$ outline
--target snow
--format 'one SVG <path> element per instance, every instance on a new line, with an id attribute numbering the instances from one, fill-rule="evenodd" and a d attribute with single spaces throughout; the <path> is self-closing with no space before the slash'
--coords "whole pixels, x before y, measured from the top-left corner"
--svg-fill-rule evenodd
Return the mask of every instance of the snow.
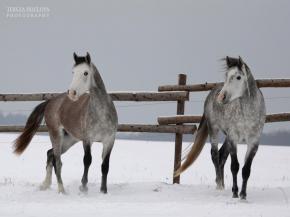
<path id="1" fill-rule="evenodd" d="M 23 155 L 19 157 L 12 155 L 11 142 L 16 138 L 16 134 L 0 134 L 0 217 L 18 216 L 41 217 L 67 216 L 71 217 L 88 216 L 171 216 L 177 217 L 182 216 L 224 216 L 246 217 L 251 216 L 276 216 L 283 217 L 290 216 L 289 202 L 290 190 L 290 147 L 260 146 L 259 150 L 253 164 L 251 176 L 248 183 L 248 198 L 246 202 L 231 198 L 231 189 L 232 179 L 230 169 L 230 159 L 226 165 L 225 174 L 226 190 L 220 191 L 215 189 L 214 178 L 214 169 L 210 156 L 210 145 L 206 146 L 195 164 L 181 176 L 181 185 L 171 185 L 172 175 L 174 146 L 174 142 L 154 142 L 117 140 L 111 158 L 110 170 L 108 180 L 108 194 L 104 195 L 99 192 L 101 173 L 100 169 L 101 161 L 101 145 L 97 143 L 93 145 L 92 153 L 93 159 L 89 174 L 89 193 L 85 194 L 78 192 L 83 169 L 82 161 L 83 151 L 81 143 L 77 144 L 62 156 L 63 166 L 62 175 L 67 195 L 58 194 L 55 176 L 53 176 L 53 183 L 50 189 L 46 191 L 40 191 L 38 188 L 45 175 L 46 151 L 51 147 L 48 137 L 44 135 L 37 135 Z M 240 164 L 242 165 L 246 148 L 245 144 L 238 147 Z M 239 176 L 239 188 L 241 184 L 241 170 Z M 184 148 L 190 144 L 186 143 Z"/>

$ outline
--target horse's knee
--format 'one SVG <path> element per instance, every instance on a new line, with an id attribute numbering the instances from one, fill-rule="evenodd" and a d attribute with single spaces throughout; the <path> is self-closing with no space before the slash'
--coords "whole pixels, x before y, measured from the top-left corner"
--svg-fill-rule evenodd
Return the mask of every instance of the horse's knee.
<path id="1" fill-rule="evenodd" d="M 218 148 L 216 146 L 212 146 L 211 151 L 211 156 L 212 160 L 216 167 L 217 165 L 218 167 L 219 161 L 219 155 Z"/>
<path id="2" fill-rule="evenodd" d="M 255 156 L 258 149 L 258 145 L 253 145 L 247 152 L 246 157 L 245 164 L 242 170 L 242 176 L 244 180 L 247 180 L 249 178 L 251 171 L 252 162 Z"/>
<path id="3" fill-rule="evenodd" d="M 47 165 L 55 165 L 55 163 L 53 149 L 49 149 L 47 152 Z"/>
<path id="4" fill-rule="evenodd" d="M 52 154 L 53 156 L 53 149 L 52 148 L 48 150 L 47 153 L 47 157 L 51 156 Z"/>
<path id="5" fill-rule="evenodd" d="M 250 176 L 251 168 L 250 166 L 244 166 L 242 170 L 242 176 L 243 180 L 248 180 L 249 176 Z"/>
<path id="6" fill-rule="evenodd" d="M 232 161 L 231 166 L 231 172 L 235 174 L 237 174 L 239 170 L 239 163 L 236 159 L 235 161 Z"/>

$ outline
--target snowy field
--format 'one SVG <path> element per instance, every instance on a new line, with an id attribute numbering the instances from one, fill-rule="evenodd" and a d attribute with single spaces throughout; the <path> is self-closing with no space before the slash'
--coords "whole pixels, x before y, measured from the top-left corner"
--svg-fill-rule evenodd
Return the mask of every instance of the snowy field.
<path id="1" fill-rule="evenodd" d="M 15 138 L 17 134 L 0 134 L 0 217 L 16 216 L 23 217 L 44 217 L 117 216 L 135 217 L 146 216 L 171 216 L 178 217 L 195 216 L 202 217 L 215 216 L 232 217 L 247 216 L 260 217 L 264 216 L 279 217 L 290 216 L 289 200 L 290 194 L 290 147 L 281 147 L 261 146 L 253 163 L 252 172 L 248 185 L 248 198 L 246 202 L 231 198 L 231 189 L 232 179 L 230 169 L 230 160 L 226 163 L 225 175 L 226 189 L 222 191 L 215 190 L 214 177 L 214 169 L 210 157 L 210 146 L 206 146 L 195 164 L 182 175 L 181 185 L 171 185 L 172 175 L 174 142 L 152 142 L 117 140 L 111 158 L 111 165 L 108 180 L 108 195 L 99 194 L 101 172 L 100 167 L 101 145 L 96 143 L 92 149 L 93 162 L 89 174 L 89 194 L 83 194 L 78 191 L 83 169 L 83 151 L 80 142 L 63 155 L 63 181 L 68 195 L 58 194 L 54 175 L 51 189 L 42 192 L 38 188 L 45 175 L 46 150 L 51 147 L 48 137 L 43 135 L 35 136 L 31 144 L 20 158 L 12 154 L 11 143 Z M 246 146 L 239 145 L 239 159 L 242 164 Z M 239 188 L 241 184 L 241 170 L 239 176 Z"/>

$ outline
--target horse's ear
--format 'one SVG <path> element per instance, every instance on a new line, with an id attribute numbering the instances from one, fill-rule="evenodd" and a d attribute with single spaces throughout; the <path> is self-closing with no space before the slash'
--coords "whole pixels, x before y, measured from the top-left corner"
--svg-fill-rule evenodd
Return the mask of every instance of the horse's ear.
<path id="1" fill-rule="evenodd" d="M 234 66 L 235 66 L 236 61 L 237 60 L 231 57 L 227 56 L 226 55 L 226 59 L 225 57 L 226 61 L 227 67 L 230 68 Z"/>
<path id="2" fill-rule="evenodd" d="M 226 56 L 226 63 L 228 67 L 231 65 L 230 62 L 230 60 L 228 56 Z"/>
<path id="3" fill-rule="evenodd" d="M 75 63 L 76 61 L 77 63 L 78 58 L 77 54 L 74 52 L 73 55 Z"/>
<path id="4" fill-rule="evenodd" d="M 89 65 L 91 62 L 91 58 L 89 53 L 87 52 L 86 57 L 86 61 Z"/>
<path id="5" fill-rule="evenodd" d="M 238 65 L 241 69 L 242 67 L 244 64 L 244 63 L 241 57 L 239 55 L 238 61 Z"/>

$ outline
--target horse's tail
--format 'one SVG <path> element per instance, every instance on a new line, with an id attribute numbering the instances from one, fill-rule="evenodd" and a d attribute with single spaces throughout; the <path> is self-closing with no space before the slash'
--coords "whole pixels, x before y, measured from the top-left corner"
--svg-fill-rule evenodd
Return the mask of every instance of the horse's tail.
<path id="1" fill-rule="evenodd" d="M 14 142 L 14 153 L 19 155 L 22 154 L 27 147 L 31 141 L 37 130 L 39 128 L 44 116 L 44 112 L 47 105 L 49 101 L 45 101 L 34 108 L 27 121 L 24 129 L 22 133 Z"/>
<path id="2" fill-rule="evenodd" d="M 193 144 L 191 149 L 187 156 L 185 161 L 182 164 L 174 173 L 174 177 L 176 177 L 178 176 L 184 171 L 196 160 L 204 146 L 206 142 L 208 135 L 208 129 L 207 122 L 205 116 L 206 115 L 203 115 L 200 123 L 198 129 L 197 134 L 195 138 L 194 144 Z"/>

